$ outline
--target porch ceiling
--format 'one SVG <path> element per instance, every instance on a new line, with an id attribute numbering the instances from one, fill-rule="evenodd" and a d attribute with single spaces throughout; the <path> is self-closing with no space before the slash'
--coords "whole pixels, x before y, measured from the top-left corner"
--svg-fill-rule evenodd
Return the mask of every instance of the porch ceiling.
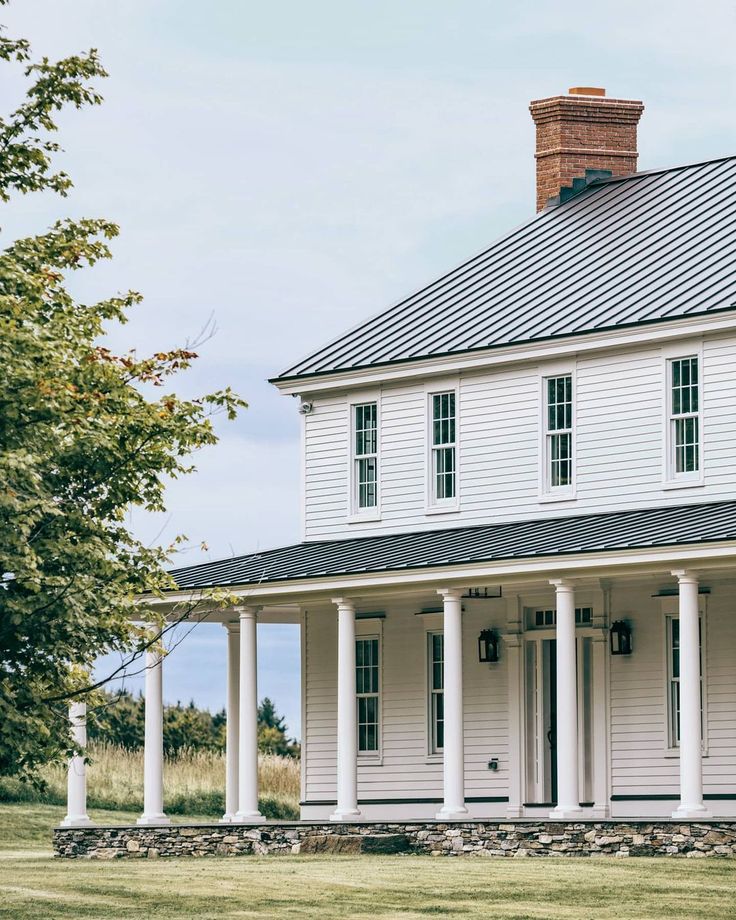
<path id="1" fill-rule="evenodd" d="M 395 571 L 416 570 L 543 557 L 559 557 L 627 550 L 639 550 L 736 541 L 736 501 L 619 511 L 607 513 L 356 538 L 344 540 L 307 542 L 242 556 L 175 569 L 171 572 L 180 590 L 281 583 L 300 580 Z"/>

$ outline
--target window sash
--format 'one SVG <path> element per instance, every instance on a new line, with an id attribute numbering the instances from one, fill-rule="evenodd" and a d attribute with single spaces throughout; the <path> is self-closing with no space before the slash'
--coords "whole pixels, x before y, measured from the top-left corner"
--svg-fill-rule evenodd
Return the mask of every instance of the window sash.
<path id="1" fill-rule="evenodd" d="M 557 612 L 555 608 L 541 608 L 533 610 L 532 625 L 535 628 L 539 628 L 552 627 L 556 625 L 557 617 Z M 592 626 L 593 608 L 589 606 L 575 607 L 575 622 L 576 626 Z"/>
<path id="2" fill-rule="evenodd" d="M 547 490 L 551 491 L 561 488 L 571 488 L 573 484 L 573 382 L 571 374 L 545 378 L 545 477 Z"/>
<path id="3" fill-rule="evenodd" d="M 429 633 L 428 646 L 430 703 L 429 707 L 430 729 L 430 753 L 439 753 L 443 750 L 444 744 L 444 637 L 442 633 Z"/>
<path id="4" fill-rule="evenodd" d="M 457 449 L 456 430 L 457 426 L 456 407 L 456 391 L 449 391 L 431 395 L 431 456 L 432 500 L 434 504 L 456 499 L 457 489 Z"/>
<path id="5" fill-rule="evenodd" d="M 671 474 L 676 477 L 699 474 L 701 465 L 700 454 L 700 372 L 698 356 L 689 356 L 673 359 L 669 362 L 670 418 L 669 425 Z"/>
<path id="6" fill-rule="evenodd" d="M 353 428 L 354 484 L 355 506 L 358 511 L 377 508 L 378 504 L 378 414 L 376 401 L 353 405 Z"/>
<path id="7" fill-rule="evenodd" d="M 668 669 L 668 722 L 669 748 L 678 749 L 680 745 L 680 666 L 679 615 L 672 615 L 667 617 L 667 647 Z M 703 620 L 701 615 L 699 619 L 700 682 L 701 740 L 704 740 L 705 726 L 703 664 Z"/>
<path id="8" fill-rule="evenodd" d="M 380 751 L 380 653 L 379 640 L 376 636 L 356 639 L 356 694 L 358 737 L 358 752 L 375 754 Z"/>

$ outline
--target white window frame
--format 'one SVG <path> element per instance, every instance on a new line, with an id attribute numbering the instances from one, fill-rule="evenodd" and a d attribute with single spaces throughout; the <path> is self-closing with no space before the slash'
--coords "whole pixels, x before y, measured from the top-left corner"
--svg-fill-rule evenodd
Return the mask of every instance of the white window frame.
<path id="1" fill-rule="evenodd" d="M 704 482 L 704 423 L 703 410 L 704 400 L 703 373 L 703 352 L 701 343 L 691 347 L 678 346 L 668 349 L 664 356 L 663 364 L 665 393 L 663 402 L 665 407 L 664 420 L 664 452 L 663 479 L 665 488 L 681 488 L 702 486 Z M 673 385 L 673 366 L 675 362 L 693 358 L 697 360 L 698 372 L 698 412 L 674 414 Z M 674 432 L 677 418 L 697 418 L 698 436 L 698 467 L 696 471 L 677 473 L 676 468 L 676 446 Z"/>
<path id="2" fill-rule="evenodd" d="M 383 674 L 382 659 L 383 652 L 381 634 L 376 632 L 362 634 L 356 634 L 356 722 L 358 729 L 358 759 L 361 761 L 380 762 L 382 758 L 382 719 L 383 707 L 382 678 Z M 377 645 L 377 691 L 357 692 L 357 675 L 358 671 L 357 658 L 357 643 L 375 641 Z M 377 745 L 376 750 L 360 750 L 360 738 L 359 699 L 368 697 L 375 698 L 377 702 L 376 739 Z"/>
<path id="3" fill-rule="evenodd" d="M 545 368 L 540 378 L 541 409 L 540 418 L 540 502 L 569 501 L 576 499 L 577 435 L 577 384 L 575 368 L 567 364 Z M 548 414 L 548 381 L 561 377 L 569 377 L 571 381 L 571 427 L 564 429 L 550 429 Z M 551 486 L 551 445 L 553 436 L 570 433 L 571 453 L 571 480 L 568 485 Z"/>
<path id="4" fill-rule="evenodd" d="M 350 400 L 348 404 L 349 467 L 348 476 L 349 491 L 348 502 L 348 522 L 376 521 L 381 519 L 382 484 L 381 473 L 382 468 L 381 457 L 381 401 L 379 393 L 372 392 L 357 395 Z M 358 455 L 356 451 L 356 408 L 375 403 L 376 411 L 376 448 L 375 453 Z M 377 498 L 376 505 L 363 508 L 359 507 L 358 461 L 367 457 L 375 457 L 377 474 L 376 479 Z"/>
<path id="5" fill-rule="evenodd" d="M 425 660 L 427 673 L 427 748 L 428 757 L 432 759 L 439 759 L 443 757 L 444 746 L 438 746 L 436 740 L 436 696 L 443 696 L 443 743 L 444 741 L 444 694 L 445 690 L 444 645 L 444 633 L 442 629 L 434 629 L 427 632 Z M 442 674 L 442 688 L 434 688 L 434 658 L 433 653 L 435 636 L 442 637 L 443 643 Z"/>
<path id="6" fill-rule="evenodd" d="M 425 426 L 426 458 L 426 513 L 431 514 L 453 512 L 459 511 L 460 497 L 460 394 L 457 382 L 436 385 L 426 389 L 426 422 Z M 455 440 L 446 444 L 434 445 L 434 397 L 448 394 L 454 395 L 454 412 Z M 455 495 L 448 498 L 437 498 L 437 481 L 435 467 L 435 458 L 437 451 L 449 447 L 453 448 L 455 466 L 454 473 Z"/>
<path id="7" fill-rule="evenodd" d="M 680 751 L 679 743 L 675 741 L 673 734 L 674 725 L 673 698 L 672 686 L 674 681 L 673 675 L 671 622 L 679 619 L 679 601 L 676 595 L 663 599 L 662 609 L 663 613 L 663 634 L 664 664 L 663 671 L 665 682 L 665 755 L 672 757 L 679 757 Z M 700 595 L 699 600 L 701 681 L 702 756 L 708 756 L 708 741 L 707 628 L 706 606 L 704 596 Z"/>

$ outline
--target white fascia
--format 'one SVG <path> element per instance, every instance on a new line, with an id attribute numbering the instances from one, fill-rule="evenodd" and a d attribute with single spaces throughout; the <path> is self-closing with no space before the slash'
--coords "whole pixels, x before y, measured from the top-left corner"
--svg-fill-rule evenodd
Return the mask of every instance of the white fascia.
<path id="1" fill-rule="evenodd" d="M 313 376 L 272 381 L 282 394 L 313 394 L 333 390 L 343 390 L 385 383 L 439 375 L 451 375 L 467 371 L 517 363 L 569 358 L 576 355 L 639 345 L 652 345 L 689 337 L 712 334 L 736 329 L 736 315 L 729 313 L 706 316 L 688 317 L 668 322 L 654 323 L 595 333 L 589 333 L 544 341 L 512 345 L 426 359 Z"/>

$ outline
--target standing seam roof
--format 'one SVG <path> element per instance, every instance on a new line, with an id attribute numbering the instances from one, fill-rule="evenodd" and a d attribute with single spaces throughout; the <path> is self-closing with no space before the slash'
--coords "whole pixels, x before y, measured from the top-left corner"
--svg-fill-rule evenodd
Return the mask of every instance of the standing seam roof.
<path id="1" fill-rule="evenodd" d="M 282 373 L 276 380 L 329 373 L 459 353 L 732 309 L 736 302 L 736 156 L 596 182 L 567 202 L 542 212 L 498 240 L 494 245 L 407 299 L 364 322 Z"/>
<path id="2" fill-rule="evenodd" d="M 407 569 L 415 569 L 516 559 L 725 541 L 736 541 L 736 501 L 621 511 L 587 515 L 337 540 L 302 543 L 243 556 L 174 569 L 171 574 L 180 589 L 266 584 L 271 582 Z"/>

